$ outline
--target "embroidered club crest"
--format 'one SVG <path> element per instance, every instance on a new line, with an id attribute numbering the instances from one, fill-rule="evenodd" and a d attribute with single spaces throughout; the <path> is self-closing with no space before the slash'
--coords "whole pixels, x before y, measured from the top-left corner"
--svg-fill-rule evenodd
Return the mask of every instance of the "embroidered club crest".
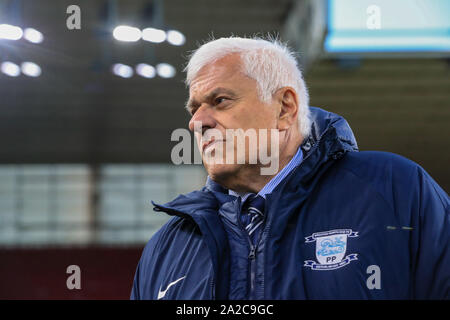
<path id="1" fill-rule="evenodd" d="M 355 232 L 350 229 L 336 229 L 338 230 L 333 230 L 315 233 L 305 238 L 305 243 L 309 243 L 316 242 L 316 247 L 315 254 L 318 262 L 311 260 L 304 260 L 304 267 L 309 267 L 313 270 L 334 270 L 342 267 L 348 264 L 352 261 L 358 259 L 356 253 L 349 254 L 345 257 L 348 238 L 358 237 L 358 232 Z"/>

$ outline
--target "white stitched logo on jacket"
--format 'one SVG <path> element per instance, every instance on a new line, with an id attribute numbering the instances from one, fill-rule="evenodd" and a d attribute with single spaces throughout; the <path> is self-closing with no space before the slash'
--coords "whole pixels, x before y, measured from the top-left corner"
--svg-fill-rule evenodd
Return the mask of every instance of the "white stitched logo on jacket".
<path id="1" fill-rule="evenodd" d="M 161 291 L 161 286 L 158 293 L 158 297 L 157 298 L 158 300 L 164 298 L 164 295 L 165 297 L 167 291 L 168 291 L 170 287 L 174 285 L 185 278 L 187 276 L 184 276 L 170 283 L 165 290 Z"/>
<path id="2" fill-rule="evenodd" d="M 358 237 L 358 232 L 356 232 L 351 229 L 337 229 L 328 231 L 313 233 L 312 235 L 305 238 L 305 243 L 311 243 L 316 242 L 316 248 L 315 252 L 318 263 L 312 260 L 308 260 L 304 261 L 304 267 L 308 267 L 312 270 L 334 270 L 345 266 L 351 262 L 351 261 L 358 260 L 357 253 L 352 253 L 345 256 L 347 247 L 348 238 L 354 238 Z"/>

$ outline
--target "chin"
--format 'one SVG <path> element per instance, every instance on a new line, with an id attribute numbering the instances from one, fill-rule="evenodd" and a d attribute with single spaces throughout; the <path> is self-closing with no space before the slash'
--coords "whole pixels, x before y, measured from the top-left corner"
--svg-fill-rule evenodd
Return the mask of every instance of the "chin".
<path id="1" fill-rule="evenodd" d="M 227 189 L 227 186 L 231 180 L 236 179 L 236 175 L 242 165 L 232 164 L 215 164 L 211 165 L 205 166 L 206 171 L 212 180 L 218 183 Z"/>

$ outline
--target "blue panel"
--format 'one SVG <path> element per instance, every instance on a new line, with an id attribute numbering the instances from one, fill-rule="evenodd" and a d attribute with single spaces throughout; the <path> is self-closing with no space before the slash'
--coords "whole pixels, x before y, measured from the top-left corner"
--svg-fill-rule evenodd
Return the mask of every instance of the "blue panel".
<path id="1" fill-rule="evenodd" d="M 350 0 L 328 0 L 328 32 L 324 45 L 326 51 L 331 52 L 450 52 L 450 1 L 444 0 Z M 366 10 L 371 6 L 377 6 L 380 25 L 380 29 L 369 29 L 367 23 L 374 11 Z"/>

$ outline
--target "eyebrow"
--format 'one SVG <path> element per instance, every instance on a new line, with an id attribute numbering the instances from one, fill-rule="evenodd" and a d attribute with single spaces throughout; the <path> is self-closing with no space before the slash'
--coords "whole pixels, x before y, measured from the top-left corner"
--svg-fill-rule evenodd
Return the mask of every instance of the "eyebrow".
<path id="1" fill-rule="evenodd" d="M 205 101 L 209 101 L 213 100 L 216 96 L 222 93 L 225 93 L 234 97 L 237 96 L 235 92 L 229 89 L 222 87 L 218 87 L 213 90 L 208 94 L 206 95 L 204 99 Z M 189 112 L 196 107 L 197 107 L 202 103 L 200 103 L 194 99 L 192 100 L 189 99 L 186 104 L 185 109 Z"/>

